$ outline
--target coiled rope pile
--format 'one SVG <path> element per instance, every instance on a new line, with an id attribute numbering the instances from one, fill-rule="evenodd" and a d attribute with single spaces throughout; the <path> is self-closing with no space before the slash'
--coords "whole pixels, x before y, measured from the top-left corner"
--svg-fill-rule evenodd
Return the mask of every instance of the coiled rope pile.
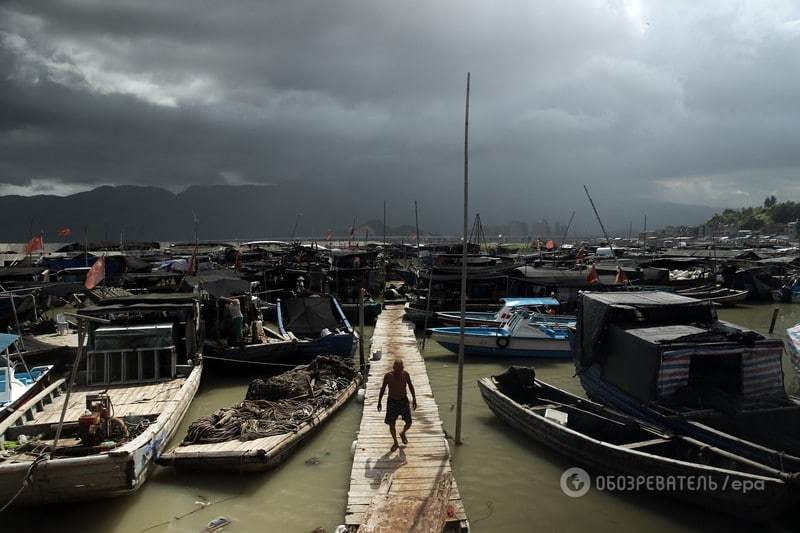
<path id="1" fill-rule="evenodd" d="M 254 380 L 249 386 L 246 399 L 233 407 L 221 409 L 212 415 L 200 418 L 190 425 L 182 445 L 219 443 L 238 439 L 244 441 L 298 431 L 303 424 L 311 420 L 321 411 L 335 402 L 340 391 L 348 387 L 357 374 L 351 365 L 343 359 L 332 356 L 318 356 L 311 364 L 299 367 L 266 380 Z"/>

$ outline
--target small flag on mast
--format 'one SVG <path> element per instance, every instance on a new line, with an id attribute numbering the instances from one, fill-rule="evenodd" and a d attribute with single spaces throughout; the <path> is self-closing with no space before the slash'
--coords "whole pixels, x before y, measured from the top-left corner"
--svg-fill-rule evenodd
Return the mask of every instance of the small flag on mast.
<path id="1" fill-rule="evenodd" d="M 628 283 L 628 279 L 626 275 L 622 269 L 621 266 L 617 266 L 617 272 L 615 280 L 617 284 L 623 284 Z"/>
<path id="2" fill-rule="evenodd" d="M 71 228 L 65 227 L 66 228 L 62 228 L 58 231 L 58 235 L 62 237 L 69 237 L 71 234 Z"/>
<path id="3" fill-rule="evenodd" d="M 41 233 L 32 238 L 25 246 L 24 250 L 27 255 L 37 250 L 43 250 L 43 234 Z"/>
<path id="4" fill-rule="evenodd" d="M 102 256 L 97 259 L 88 272 L 86 277 L 85 288 L 92 289 L 96 287 L 105 277 L 105 256 Z"/>
<path id="5" fill-rule="evenodd" d="M 597 283 L 601 282 L 600 281 L 599 275 L 595 266 L 596 265 L 592 265 L 587 276 L 587 283 L 591 285 Z"/>

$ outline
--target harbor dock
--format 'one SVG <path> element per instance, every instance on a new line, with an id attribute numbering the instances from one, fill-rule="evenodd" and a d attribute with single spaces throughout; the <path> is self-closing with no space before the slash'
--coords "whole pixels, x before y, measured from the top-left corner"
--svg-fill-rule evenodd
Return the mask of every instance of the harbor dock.
<path id="1" fill-rule="evenodd" d="M 361 424 L 356 442 L 348 496 L 345 524 L 350 531 L 412 531 L 441 531 L 443 524 L 446 531 L 467 531 L 469 527 L 463 504 L 450 464 L 450 450 L 426 372 L 425 362 L 417 346 L 412 324 L 403 321 L 403 306 L 390 304 L 379 316 L 372 339 L 372 354 L 380 353 L 380 358 L 371 362 L 368 372 Z M 402 358 L 416 390 L 418 407 L 413 413 L 414 422 L 408 434 L 410 443 L 391 453 L 392 440 L 382 412 L 377 412 L 377 404 L 383 376 L 391 370 L 393 360 Z"/>

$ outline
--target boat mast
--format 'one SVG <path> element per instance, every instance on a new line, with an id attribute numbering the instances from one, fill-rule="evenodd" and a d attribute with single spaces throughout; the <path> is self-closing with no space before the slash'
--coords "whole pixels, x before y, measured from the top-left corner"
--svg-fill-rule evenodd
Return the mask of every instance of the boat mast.
<path id="1" fill-rule="evenodd" d="M 457 394 L 455 444 L 461 444 L 462 407 L 463 397 L 463 373 L 465 342 L 465 320 L 466 308 L 468 241 L 468 135 L 469 113 L 470 73 L 467 72 L 465 112 L 464 147 L 464 200 L 463 223 L 462 264 L 461 292 L 460 297 L 460 318 L 459 322 L 460 332 L 459 338 Z"/>
<path id="2" fill-rule="evenodd" d="M 415 220 L 416 233 L 417 261 L 417 266 L 419 269 L 420 261 L 420 238 L 419 234 L 418 211 L 418 207 L 416 199 L 414 202 Z"/>

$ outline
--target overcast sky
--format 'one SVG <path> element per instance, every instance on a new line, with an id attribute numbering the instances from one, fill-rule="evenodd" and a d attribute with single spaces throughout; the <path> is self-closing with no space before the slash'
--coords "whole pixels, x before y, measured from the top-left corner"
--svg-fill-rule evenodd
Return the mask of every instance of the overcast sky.
<path id="1" fill-rule="evenodd" d="M 789 1 L 528 1 L 319 1 L 253 2 L 108 0 L 26 1 L 0 3 L 0 194 L 65 194 L 103 184 L 156 184 L 178 191 L 192 184 L 265 183 L 291 179 L 326 180 L 368 178 L 373 184 L 453 180 L 457 192 L 461 171 L 465 74 L 472 71 L 471 166 L 477 194 L 532 195 L 555 190 L 558 197 L 581 193 L 582 182 L 603 193 L 699 205 L 738 206 L 760 203 L 767 194 L 800 200 L 800 3 Z"/>

